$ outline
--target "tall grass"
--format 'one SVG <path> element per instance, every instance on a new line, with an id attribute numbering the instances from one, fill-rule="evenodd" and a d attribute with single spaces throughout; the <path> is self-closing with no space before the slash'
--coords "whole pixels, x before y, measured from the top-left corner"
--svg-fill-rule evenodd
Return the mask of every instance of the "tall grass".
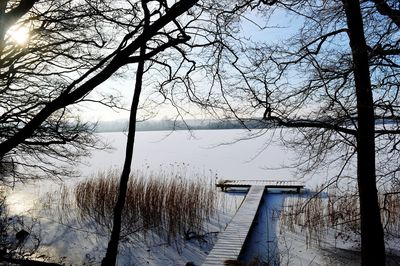
<path id="1" fill-rule="evenodd" d="M 321 197 L 321 193 L 316 196 L 289 198 L 285 200 L 285 205 L 281 214 L 281 221 L 282 227 L 294 232 L 302 231 L 305 235 L 308 247 L 314 242 L 319 244 L 326 234 L 334 228 L 335 234 L 335 239 L 339 238 L 346 241 L 353 236 L 360 235 L 361 231 L 360 220 L 359 201 L 357 195 L 348 193 L 339 193 L 335 190 L 330 190 L 327 197 Z M 381 216 L 385 231 L 386 236 L 400 237 L 400 194 L 390 192 L 380 196 Z"/>
<path id="2" fill-rule="evenodd" d="M 122 237 L 134 234 L 143 236 L 156 233 L 158 237 L 165 239 L 170 243 L 178 238 L 182 239 L 193 234 L 201 234 L 205 232 L 205 222 L 216 214 L 217 204 L 217 193 L 214 185 L 199 178 L 193 180 L 186 178 L 179 173 L 163 173 L 157 176 L 153 174 L 148 175 L 138 173 L 130 177 L 125 207 L 123 212 Z M 81 222 L 94 225 L 98 229 L 105 229 L 110 230 L 112 226 L 113 209 L 118 196 L 119 175 L 117 171 L 100 172 L 96 177 L 78 183 L 73 191 L 78 212 L 77 215 Z"/>
<path id="3" fill-rule="evenodd" d="M 382 218 L 383 224 L 386 234 L 395 237 L 400 238 L 400 193 L 392 191 L 385 194 L 380 197 L 380 201 L 382 210 L 381 215 L 382 213 Z"/>

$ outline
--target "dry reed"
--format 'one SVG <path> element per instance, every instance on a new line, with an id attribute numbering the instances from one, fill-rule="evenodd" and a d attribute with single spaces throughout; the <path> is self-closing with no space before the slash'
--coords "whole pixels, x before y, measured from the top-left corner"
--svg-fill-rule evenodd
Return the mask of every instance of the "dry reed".
<path id="1" fill-rule="evenodd" d="M 177 173 L 168 174 L 164 173 L 159 176 L 139 174 L 131 176 L 129 183 L 123 217 L 122 235 L 126 236 L 134 234 L 144 236 L 155 233 L 170 243 L 178 238 L 181 239 L 190 234 L 201 234 L 205 232 L 204 223 L 216 213 L 217 193 L 213 185 L 207 183 L 200 179 L 190 180 Z M 80 220 L 88 224 L 93 223 L 97 226 L 110 230 L 112 226 L 113 209 L 118 195 L 119 173 L 115 171 L 102 172 L 96 177 L 80 182 L 76 187 L 74 192 Z"/>
<path id="2" fill-rule="evenodd" d="M 301 231 L 305 234 L 306 240 L 308 246 L 314 242 L 319 244 L 323 238 L 329 231 L 329 229 L 334 229 L 336 239 L 339 238 L 346 241 L 353 236 L 360 235 L 361 229 L 360 227 L 359 202 L 357 195 L 346 193 L 339 193 L 335 190 L 331 190 L 326 197 L 321 197 L 321 193 L 315 196 L 290 198 L 286 199 L 284 208 L 281 214 L 281 223 L 283 227 L 293 232 Z M 384 226 L 386 236 L 390 236 L 399 237 L 400 227 L 400 194 L 390 192 L 380 196 L 380 202 L 382 222 Z"/>

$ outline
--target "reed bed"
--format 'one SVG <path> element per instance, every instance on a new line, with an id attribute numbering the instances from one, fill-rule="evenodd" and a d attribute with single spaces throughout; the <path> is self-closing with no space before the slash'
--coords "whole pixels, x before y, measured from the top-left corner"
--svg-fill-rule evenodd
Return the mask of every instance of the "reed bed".
<path id="1" fill-rule="evenodd" d="M 357 195 L 348 193 L 339 193 L 335 190 L 330 190 L 327 196 L 322 197 L 321 194 L 304 197 L 294 197 L 286 199 L 280 218 L 282 227 L 293 232 L 304 232 L 306 239 L 306 243 L 309 247 L 313 243 L 320 244 L 322 239 L 333 229 L 335 239 L 341 239 L 346 241 L 353 237 L 359 236 L 361 232 L 360 222 L 359 201 Z M 394 192 L 391 192 L 380 195 L 381 216 L 385 231 L 386 236 L 396 237 L 400 237 L 400 194 Z"/>
<path id="2" fill-rule="evenodd" d="M 399 238 L 400 236 L 400 193 L 396 192 L 390 192 L 386 193 L 380 197 L 382 212 L 381 212 L 383 224 L 386 234 L 394 237 Z"/>
<path id="3" fill-rule="evenodd" d="M 178 173 L 163 173 L 157 176 L 153 174 L 147 175 L 139 173 L 131 176 L 129 181 L 125 207 L 123 211 L 122 230 L 122 236 L 135 235 L 146 236 L 155 234 L 170 243 L 179 239 L 186 238 L 190 235 L 200 235 L 205 233 L 205 222 L 216 214 L 218 200 L 216 190 L 210 182 L 205 182 L 202 178 L 189 179 Z M 73 191 L 77 208 L 77 215 L 81 222 L 95 226 L 97 230 L 105 229 L 110 231 L 112 227 L 113 209 L 118 196 L 119 175 L 117 171 L 100 172 L 96 177 L 78 183 Z"/>

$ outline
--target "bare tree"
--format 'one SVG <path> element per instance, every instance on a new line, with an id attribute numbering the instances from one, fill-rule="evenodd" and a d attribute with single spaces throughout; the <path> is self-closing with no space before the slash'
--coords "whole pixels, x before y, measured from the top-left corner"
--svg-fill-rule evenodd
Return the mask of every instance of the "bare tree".
<path id="1" fill-rule="evenodd" d="M 400 8 L 397 1 L 362 1 L 354 0 L 332 1 L 311 1 L 307 0 L 289 1 L 266 1 L 242 1 L 235 3 L 220 1 L 212 6 L 202 6 L 210 19 L 208 27 L 201 27 L 202 44 L 192 44 L 191 49 L 185 56 L 187 63 L 196 62 L 190 74 L 193 79 L 200 77 L 209 82 L 209 91 L 201 90 L 188 78 L 176 79 L 168 84 L 175 88 L 177 83 L 183 84 L 188 98 L 201 105 L 210 107 L 215 114 L 232 115 L 240 120 L 249 119 L 259 120 L 267 127 L 283 127 L 293 129 L 295 135 L 291 141 L 297 149 L 304 148 L 309 153 L 301 165 L 307 171 L 335 162 L 341 167 L 335 180 L 340 177 L 345 168 L 350 169 L 355 165 L 360 203 L 362 258 L 362 265 L 385 265 L 384 237 L 380 216 L 377 186 L 387 179 L 397 179 L 399 154 L 398 150 L 399 118 L 399 61 L 400 57 L 399 26 Z M 240 28 L 243 20 L 249 20 L 257 13 L 267 19 L 278 12 L 284 12 L 294 20 L 294 33 L 282 42 L 255 41 L 245 38 Z M 268 27 L 261 28 L 268 35 Z M 190 57 L 190 53 L 197 54 L 196 58 Z"/>
<path id="2" fill-rule="evenodd" d="M 32 167 L 51 176 L 65 173 L 66 168 L 51 167 L 54 159 L 69 162 L 76 160 L 78 155 L 86 155 L 86 148 L 95 146 L 97 142 L 91 133 L 91 125 L 80 122 L 74 109 L 75 104 L 94 101 L 110 107 L 118 107 L 118 99 L 114 94 L 99 98 L 89 95 L 91 91 L 114 75 L 126 72 L 128 65 L 143 60 L 139 53 L 141 45 L 156 35 L 160 36 L 157 43 L 153 43 L 144 58 L 147 58 L 167 48 L 171 43 L 182 42 L 182 39 L 171 39 L 162 31 L 178 16 L 189 9 L 195 1 L 176 2 L 163 13 L 154 14 L 150 26 L 144 31 L 140 11 L 140 3 L 136 1 L 76 1 L 68 0 L 62 1 L 46 0 L 42 1 L 23 0 L 19 1 L 2 1 L 0 8 L 1 15 L 0 26 L 0 80 L 1 84 L 0 99 L 1 103 L 0 124 L 0 157 L 2 162 L 3 176 L 13 173 L 14 177 L 27 178 L 33 176 L 33 171 L 17 171 L 16 166 Z M 19 28 L 27 29 L 29 36 L 27 42 L 21 45 L 13 41 L 12 34 Z"/>
<path id="3" fill-rule="evenodd" d="M 181 22 L 176 19 L 173 20 L 174 25 L 156 34 L 148 41 L 143 43 L 140 49 L 138 57 L 139 61 L 137 66 L 134 93 L 130 110 L 130 114 L 126 149 L 125 154 L 125 159 L 120 180 L 118 197 L 113 214 L 113 226 L 111 235 L 106 254 L 102 261 L 102 265 L 115 265 L 117 260 L 119 241 L 121 230 L 122 216 L 124 205 L 125 205 L 129 179 L 133 157 L 133 152 L 135 141 L 137 114 L 140 99 L 143 87 L 144 73 L 154 71 L 159 74 L 160 67 L 171 69 L 170 63 L 159 61 L 158 58 L 169 58 L 160 52 L 172 47 L 180 52 L 179 44 L 185 44 L 190 38 L 185 31 L 189 26 L 197 17 L 196 12 L 188 15 Z M 164 12 L 168 12 L 169 8 L 168 2 L 163 0 L 153 1 L 153 6 L 149 5 L 150 1 L 142 0 L 141 2 L 143 25 L 143 30 L 148 29 L 152 20 Z M 171 74 L 166 78 L 169 81 L 174 79 L 175 75 Z M 197 2 L 193 0 L 187 7 L 188 9 Z M 154 46 L 159 47 L 163 47 L 163 49 L 155 49 Z M 146 63 L 149 65 L 145 68 Z M 152 52 L 147 52 L 148 49 Z"/>
<path id="4" fill-rule="evenodd" d="M 87 130 L 87 125 L 71 121 L 71 105 L 90 100 L 88 94 L 127 65 L 145 61 L 157 65 L 158 71 L 169 78 L 158 85 L 165 101 L 169 101 L 180 110 L 178 104 L 183 99 L 188 99 L 205 107 L 213 107 L 210 112 L 216 114 L 227 111 L 239 119 L 252 117 L 273 125 L 299 129 L 306 142 L 297 142 L 310 147 L 310 167 L 324 162 L 331 149 L 339 149 L 342 153 L 341 159 L 345 165 L 357 156 L 358 181 L 361 210 L 363 265 L 382 265 L 385 261 L 383 235 L 377 199 L 375 152 L 397 162 L 398 156 L 398 96 L 399 43 L 398 39 L 399 7 L 396 1 L 324 1 L 299 0 L 291 1 L 204 1 L 198 13 L 187 12 L 197 1 L 178 1 L 171 6 L 165 1 L 151 1 L 150 21 L 145 28 L 144 9 L 141 1 L 45 1 L 22 0 L 18 1 L 3 1 L 0 5 L 0 63 L 1 101 L 0 158 L 7 163 L 2 165 L 3 170 L 11 167 L 18 157 L 42 159 L 39 155 L 47 153 L 52 157 L 65 156 L 69 151 L 57 144 L 69 143 L 80 149 L 82 143 L 90 143 L 89 135 L 81 134 Z M 300 18 L 298 33 L 279 45 L 268 43 L 253 43 L 240 37 L 240 20 L 248 9 L 256 10 L 267 17 L 279 10 L 284 10 Z M 31 37 L 27 46 L 17 46 L 6 34 L 14 24 L 29 26 Z M 156 54 L 174 46 L 176 62 L 167 62 Z M 193 81 L 200 76 L 211 85 L 209 91 L 200 90 Z M 386 165 L 379 169 L 379 176 L 396 175 L 399 167 L 390 168 Z M 177 22 L 176 18 L 186 12 L 191 18 L 187 21 Z M 114 98 L 100 101 L 110 106 L 115 106 Z M 122 178 L 120 197 L 124 198 Z M 187 36 L 194 36 L 189 43 Z M 181 23 L 186 23 L 183 32 Z"/>
<path id="5" fill-rule="evenodd" d="M 98 21 L 98 10 L 88 8 L 84 5 L 68 1 L 25 1 L 2 1 L 0 31 L 0 104 L 1 108 L 0 119 L 1 128 L 0 135 L 1 143 L 10 143 L 9 148 L 1 149 L 1 160 L 3 169 L 2 176 L 22 180 L 45 175 L 51 177 L 70 174 L 71 167 L 54 167 L 54 161 L 73 163 L 82 155 L 87 155 L 87 148 L 99 146 L 96 142 L 96 138 L 91 134 L 92 125 L 80 121 L 78 115 L 65 106 L 57 110 L 50 115 L 30 134 L 29 138 L 21 139 L 16 142 L 12 140 L 45 106 L 65 92 L 69 83 L 73 83 L 75 77 L 79 77 L 79 73 L 87 71 L 101 59 L 101 54 L 107 47 L 105 38 L 105 30 L 100 31 L 91 27 L 102 27 Z M 14 39 L 16 34 L 24 34 L 19 38 L 26 38 L 20 43 Z M 98 99 L 106 104 L 114 105 L 105 99 Z"/>

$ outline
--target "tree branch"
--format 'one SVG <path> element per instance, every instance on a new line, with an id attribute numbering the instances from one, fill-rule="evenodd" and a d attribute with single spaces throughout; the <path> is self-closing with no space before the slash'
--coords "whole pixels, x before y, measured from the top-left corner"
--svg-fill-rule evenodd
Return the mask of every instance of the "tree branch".
<path id="1" fill-rule="evenodd" d="M 8 28 L 23 16 L 27 13 L 29 12 L 29 11 L 38 0 L 21 0 L 18 6 L 5 14 L 5 18 L 4 25 L 6 29 Z"/>
<path id="2" fill-rule="evenodd" d="M 400 11 L 390 7 L 385 0 L 371 0 L 374 2 L 377 9 L 380 14 L 389 17 L 400 29 Z"/>
<path id="3" fill-rule="evenodd" d="M 103 69 L 80 86 L 74 90 L 70 88 L 66 91 L 62 93 L 56 98 L 50 102 L 22 128 L 13 136 L 0 144 L 0 157 L 2 157 L 21 143 L 26 139 L 53 113 L 58 110 L 74 103 L 85 96 L 95 88 L 110 77 L 126 63 L 127 58 L 140 48 L 144 44 L 154 36 L 161 29 L 195 5 L 199 0 L 186 0 L 184 1 L 180 1 L 175 4 L 162 16 L 155 21 L 146 29 L 139 36 L 123 49 L 119 51 Z"/>
<path id="4" fill-rule="evenodd" d="M 289 120 L 285 121 L 282 119 L 278 117 L 273 116 L 269 116 L 266 121 L 270 120 L 277 123 L 280 126 L 282 126 L 290 128 L 321 128 L 333 130 L 347 134 L 353 135 L 354 137 L 357 133 L 357 129 L 352 129 L 346 128 L 336 125 L 321 121 L 311 120 L 300 120 L 302 119 L 294 120 Z"/>

